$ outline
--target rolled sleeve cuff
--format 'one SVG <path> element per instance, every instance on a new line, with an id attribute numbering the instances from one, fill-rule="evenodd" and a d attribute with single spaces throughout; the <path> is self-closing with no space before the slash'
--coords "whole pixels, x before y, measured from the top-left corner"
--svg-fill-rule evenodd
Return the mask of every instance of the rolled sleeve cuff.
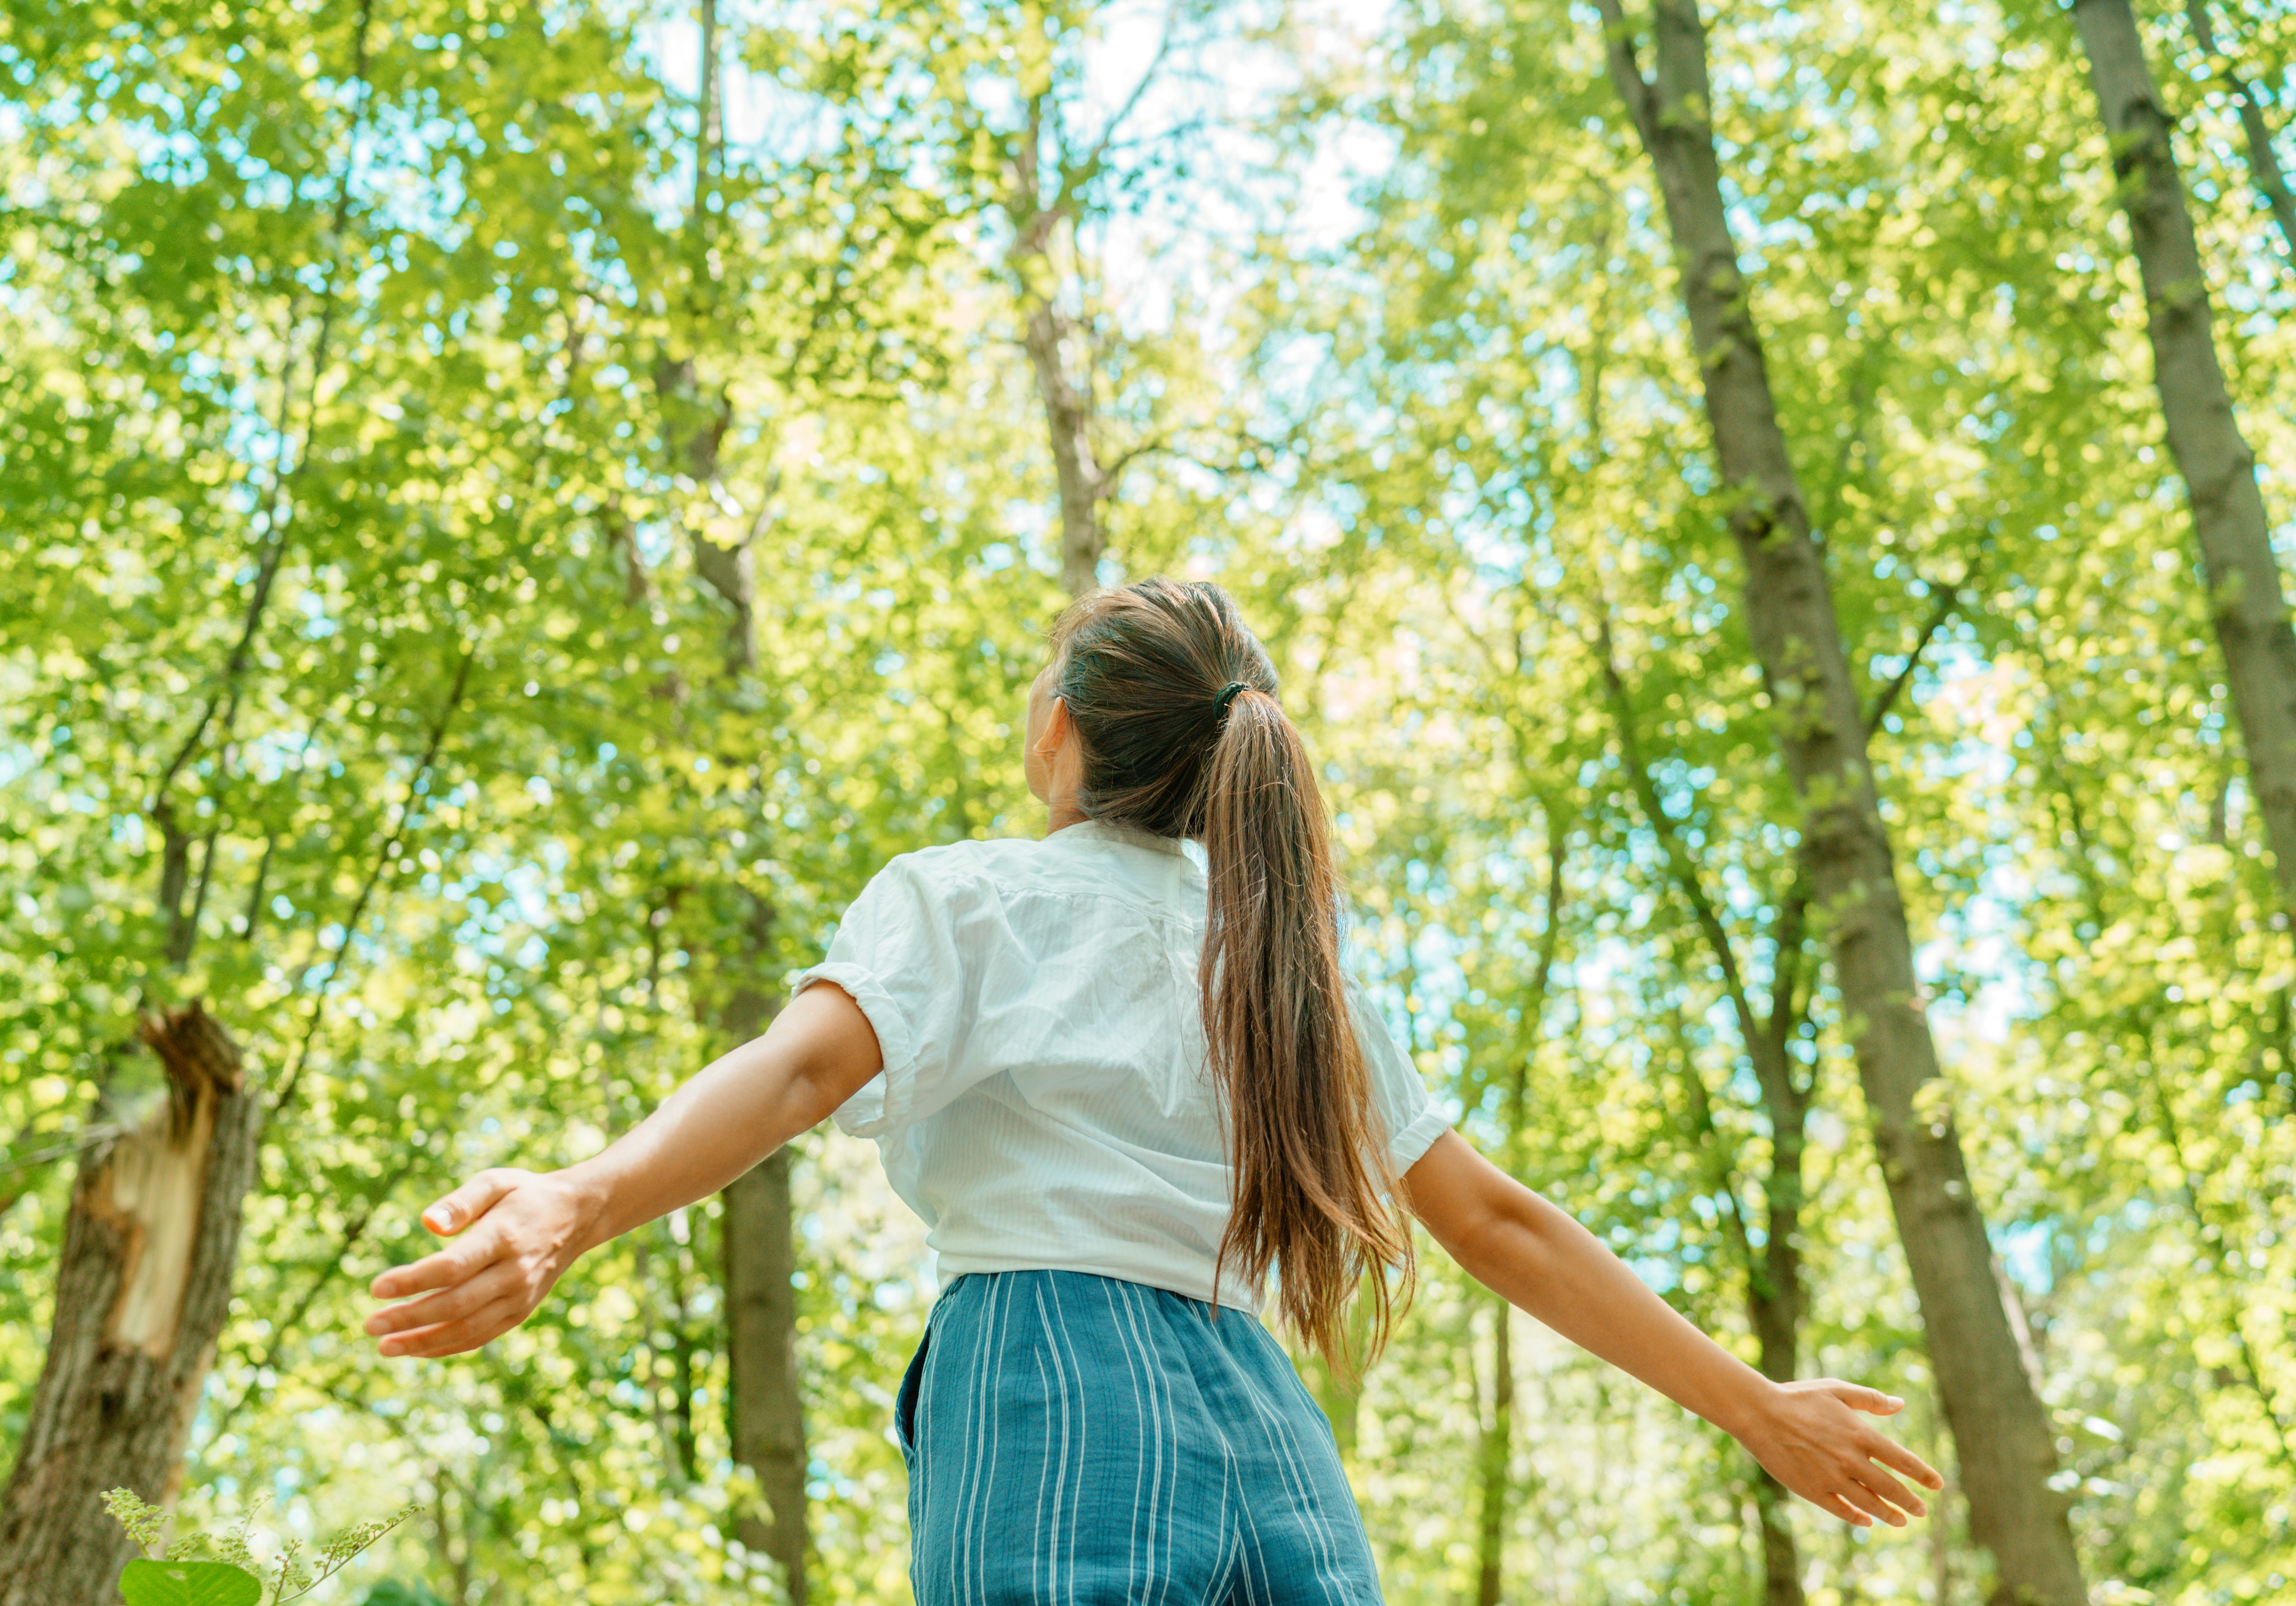
<path id="1" fill-rule="evenodd" d="M 882 1069 L 833 1112 L 833 1121 L 841 1131 L 857 1137 L 873 1138 L 903 1124 L 914 1099 L 914 1039 L 907 1021 L 900 1008 L 877 979 L 863 968 L 849 962 L 832 960 L 802 971 L 792 983 L 792 997 L 816 982 L 832 983 L 852 998 L 870 1024 L 880 1045 Z"/>
<path id="2" fill-rule="evenodd" d="M 1451 1125 L 1439 1109 L 1431 1108 L 1423 1112 L 1392 1139 L 1390 1144 L 1390 1160 L 1395 1174 L 1399 1177 L 1415 1165 Z"/>

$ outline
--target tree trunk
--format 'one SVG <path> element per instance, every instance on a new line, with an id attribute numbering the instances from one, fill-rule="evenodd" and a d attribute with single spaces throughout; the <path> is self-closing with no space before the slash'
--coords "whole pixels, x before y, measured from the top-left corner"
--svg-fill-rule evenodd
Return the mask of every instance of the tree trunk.
<path id="1" fill-rule="evenodd" d="M 1477 1601 L 1480 1606 L 1496 1606 L 1504 1594 L 1505 1539 L 1512 1501 L 1513 1419 L 1515 1388 L 1511 1341 L 1511 1304 L 1500 1298 L 1494 1312 L 1493 1411 L 1479 1447 L 1480 1518 Z M 1566 888 L 1563 832 L 1552 806 L 1546 809 L 1548 860 L 1546 894 L 1546 927 L 1521 1009 L 1522 1037 L 1502 1107 L 1504 1158 L 1510 1172 L 1524 1171 L 1521 1141 L 1528 1119 L 1528 1083 L 1530 1056 L 1535 1052 L 1560 946 L 1560 924 Z"/>
<path id="2" fill-rule="evenodd" d="M 791 1190 L 791 1150 L 786 1146 L 723 1190 L 720 1223 L 726 1318 L 730 1435 L 734 1460 L 757 1476 L 767 1509 L 741 1514 L 736 1529 L 743 1545 L 771 1557 L 783 1572 L 791 1606 L 805 1606 L 808 1541 L 807 1494 L 808 1457 L 798 1357 L 794 1282 L 798 1268 Z M 754 894 L 743 888 L 745 940 L 730 962 L 734 976 L 704 1008 L 721 1043 L 728 1048 L 760 1035 L 777 1009 L 777 997 L 762 977 L 770 959 L 773 910 Z M 696 568 L 734 611 L 728 638 L 729 672 L 738 677 L 755 671 L 754 575 L 748 545 L 730 552 L 695 536 Z"/>
<path id="3" fill-rule="evenodd" d="M 1757 1465 L 1754 1470 L 1756 1510 L 1759 1525 L 1764 1572 L 1763 1587 L 1765 1606 L 1801 1606 L 1805 1599 L 1797 1545 L 1789 1518 L 1790 1494 L 1767 1470 Z M 1759 1338 L 1760 1371 L 1775 1382 L 1793 1381 L 1798 1367 L 1798 1322 L 1782 1308 L 1789 1302 L 1757 1281 L 1750 1284 L 1748 1300 L 1750 1318 Z M 1774 1220 L 1769 1229 L 1775 1244 L 1778 1226 Z M 1799 1296 L 1798 1272 L 1791 1295 Z"/>
<path id="4" fill-rule="evenodd" d="M 1112 486 L 1093 454 L 1091 439 L 1096 405 L 1088 356 L 1080 383 L 1071 379 L 1063 349 L 1076 325 L 1058 305 L 1062 276 L 1053 258 L 1062 223 L 1075 226 L 1070 204 L 1081 189 L 1081 173 L 1063 167 L 1053 175 L 1056 198 L 1047 204 L 1042 194 L 1043 101 L 1030 100 L 1026 136 L 1014 151 L 1003 206 L 1014 232 L 1004 259 L 1013 277 L 1023 323 L 1022 340 L 1046 424 L 1048 444 L 1054 457 L 1061 516 L 1061 553 L 1062 584 L 1072 597 L 1095 589 L 1107 539 L 1101 507 Z"/>
<path id="5" fill-rule="evenodd" d="M 1600 0 L 1613 78 L 1657 171 L 1721 474 L 1742 492 L 1729 518 L 1744 564 L 1747 622 L 1775 712 L 1777 741 L 1805 811 L 1800 825 L 1809 894 L 1823 922 L 1856 1052 L 1872 1132 L 1928 1336 L 1928 1352 L 1958 1451 L 1974 1536 L 1994 1559 L 1997 1602 L 2084 1606 L 2087 1595 L 2062 1500 L 2048 1485 L 2056 1465 L 2051 1423 L 2024 1372 L 1992 1272 L 1990 1248 L 1951 1116 L 1926 1097 L 1939 1073 L 1935 1046 L 1920 1008 L 1911 937 L 1866 750 L 1866 726 L 1823 564 L 1776 414 L 1724 203 L 1711 130 L 1705 37 L 1694 0 L 1655 0 L 1657 83 L 1644 81 L 1619 0 Z"/>
<path id="6" fill-rule="evenodd" d="M 2169 446 L 2183 478 L 2251 780 L 2284 904 L 2296 915 L 2296 639 L 2270 539 L 2253 454 L 2239 432 L 2215 344 L 2205 275 L 2171 144 L 2170 131 L 2128 0 L 2079 0 L 2074 8 L 2141 273 L 2155 375 Z"/>
<path id="7" fill-rule="evenodd" d="M 133 1547 L 100 1503 L 104 1491 L 123 1486 L 156 1503 L 172 1497 L 194 1411 L 227 1310 L 244 1197 L 255 1176 L 263 1106 L 244 1083 L 238 1050 L 226 1030 L 195 1003 L 144 1024 L 142 1037 L 160 1058 L 168 1082 L 168 1100 L 136 1131 L 91 1151 L 82 1162 L 67 1219 L 49 1344 L 13 1472 L 0 1503 L 0 1606 L 86 1606 L 113 1601 L 116 1580 Z"/>
<path id="8" fill-rule="evenodd" d="M 1479 1448 L 1480 1513 L 1479 1530 L 1480 1563 L 1476 1597 L 1478 1606 L 1499 1606 L 1503 1594 L 1505 1550 L 1512 1453 L 1512 1421 L 1515 1390 L 1511 1347 L 1512 1305 L 1499 1298 L 1493 1311 L 1493 1364 L 1491 1412 Z"/>
<path id="9" fill-rule="evenodd" d="M 1769 1018 L 1757 1022 L 1742 1013 L 1742 1032 L 1757 1075 L 1771 1136 L 1769 1164 L 1763 1181 L 1765 1242 L 1758 1258 L 1747 1246 L 1747 1311 L 1759 1349 L 1758 1369 L 1773 1381 L 1792 1382 L 1798 1375 L 1800 1324 L 1807 1305 L 1798 1243 L 1802 1201 L 1808 1099 L 1792 1079 L 1786 1042 L 1798 1014 L 1790 975 L 1774 992 Z M 1766 1606 L 1804 1606 L 1799 1550 L 1789 1518 L 1790 1494 L 1766 1469 L 1754 1468 L 1754 1492 L 1761 1540 Z M 1782 958 L 1789 943 L 1800 943 L 1798 911 L 1782 915 L 1777 942 Z M 1735 1002 L 1742 1012 L 1746 1004 L 1742 992 Z"/>
<path id="10" fill-rule="evenodd" d="M 1106 547 L 1101 507 L 1105 486 L 1092 453 L 1089 437 L 1091 405 L 1088 374 L 1082 388 L 1070 382 L 1062 349 L 1070 321 L 1047 300 L 1036 300 L 1028 308 L 1024 341 L 1045 413 L 1050 448 L 1054 456 L 1061 510 L 1062 582 L 1071 596 L 1081 596 L 1098 585 L 1098 564 Z"/>
<path id="11" fill-rule="evenodd" d="M 782 1572 L 791 1606 L 806 1606 L 809 1544 L 808 1485 L 809 1460 L 798 1354 L 796 1295 L 797 1245 L 791 1190 L 792 1149 L 786 1145 L 723 1190 L 720 1223 L 728 1369 L 728 1429 L 734 1459 L 758 1478 L 766 1509 L 740 1512 L 735 1531 L 745 1548 L 771 1557 Z M 714 1023 L 727 1046 L 761 1034 L 777 1009 L 777 996 L 758 984 L 771 926 L 771 911 L 752 896 L 743 959 L 750 974 L 740 977 L 713 1009 Z"/>
<path id="12" fill-rule="evenodd" d="M 2187 0 L 2186 15 L 2197 45 L 2234 100 L 2247 146 L 2251 177 L 2278 228 L 2284 254 L 2292 268 L 2296 268 L 2296 202 L 2273 144 L 2272 132 L 2255 89 L 2233 69 L 2228 56 L 2220 52 L 2210 16 L 2208 0 Z"/>
<path id="13" fill-rule="evenodd" d="M 1799 1371 L 1799 1327 L 1807 1305 L 1798 1243 L 1803 1195 L 1808 1099 L 1792 1079 L 1786 1045 L 1792 1023 L 1799 1018 L 1789 980 L 1774 992 L 1769 1020 L 1748 1026 L 1747 1044 L 1755 1067 L 1772 1139 L 1768 1171 L 1764 1178 L 1766 1240 L 1760 1261 L 1749 1260 L 1748 1312 L 1759 1348 L 1759 1371 L 1775 1382 L 1792 1381 Z M 1765 1468 L 1755 1467 L 1755 1498 L 1761 1531 L 1766 1606 L 1804 1606 L 1798 1548 L 1788 1515 L 1790 1494 Z M 1799 916 L 1786 916 L 1781 925 L 1795 927 L 1790 941 L 1800 945 Z M 1782 964 L 1789 935 L 1781 928 L 1778 943 Z"/>
<path id="14" fill-rule="evenodd" d="M 803 1606 L 807 1597 L 808 1460 L 797 1354 L 794 1287 L 798 1259 L 791 1190 L 791 1155 L 786 1146 L 723 1190 L 720 1223 L 726 1305 L 729 1404 L 728 1425 L 734 1460 L 758 1477 L 767 1510 L 739 1514 L 736 1533 L 746 1548 L 770 1556 L 782 1571 L 791 1606 Z M 724 963 L 730 975 L 701 1001 L 702 1014 L 723 1046 L 730 1048 L 761 1034 L 777 1009 L 777 996 L 764 978 L 770 963 L 773 912 L 762 899 L 742 888 L 744 942 Z M 696 573 L 732 611 L 726 638 L 726 675 L 737 682 L 756 671 L 754 542 L 758 526 L 754 523 L 748 539 L 736 548 L 720 548 L 697 531 L 691 540 Z M 732 419 L 725 394 L 700 399 L 691 361 L 662 364 L 656 375 L 678 455 L 699 483 L 717 479 L 718 449 Z"/>
<path id="15" fill-rule="evenodd" d="M 725 1190 L 722 1228 L 730 1374 L 730 1428 L 734 1459 L 758 1477 L 767 1510 L 742 1513 L 737 1534 L 745 1546 L 773 1557 L 783 1569 L 792 1606 L 803 1606 L 806 1595 L 808 1454 L 797 1358 L 790 1150 L 783 1148 Z"/>

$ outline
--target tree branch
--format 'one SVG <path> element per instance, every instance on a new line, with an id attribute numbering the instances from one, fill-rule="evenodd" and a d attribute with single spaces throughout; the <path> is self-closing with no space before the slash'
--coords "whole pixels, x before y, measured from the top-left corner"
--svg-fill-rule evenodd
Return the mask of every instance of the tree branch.
<path id="1" fill-rule="evenodd" d="M 1923 653 L 1959 605 L 1963 586 L 1947 586 L 1939 591 L 1936 604 L 1903 668 L 1885 688 L 1866 717 L 1864 724 L 1865 735 L 1869 741 L 1878 731 L 1882 721 L 1913 678 Z"/>
<path id="2" fill-rule="evenodd" d="M 1104 496 L 1111 491 L 1126 468 L 1137 459 L 1170 451 L 1195 462 L 1193 457 L 1177 449 L 1172 443 L 1176 431 L 1167 430 L 1125 450 L 1099 470 L 1099 492 Z"/>
<path id="3" fill-rule="evenodd" d="M 190 844 L 176 817 L 172 792 L 175 783 L 203 743 L 219 709 L 224 711 L 224 742 L 227 746 L 239 704 L 239 685 L 250 662 L 277 575 L 290 542 L 285 497 L 307 470 L 316 433 L 319 391 L 329 356 L 338 299 L 334 291 L 334 260 L 325 268 L 323 313 L 313 346 L 301 450 L 287 452 L 294 372 L 293 334 L 302 306 L 300 291 L 290 297 L 274 440 L 276 454 L 259 513 L 264 523 L 264 542 L 237 639 L 226 658 L 219 682 L 156 780 L 146 811 L 163 835 L 160 902 L 172 927 L 181 926 L 180 904 Z M 368 78 L 368 49 L 373 0 L 360 0 L 354 37 L 353 82 L 358 91 L 347 152 L 336 177 L 337 189 L 327 242 L 339 253 L 348 218 L 351 178 L 373 95 Z M 182 939 L 172 930 L 168 944 L 173 950 Z"/>
<path id="4" fill-rule="evenodd" d="M 1115 137 L 1155 81 L 1171 47 L 1176 30 L 1168 19 L 1156 52 L 1124 103 L 1114 112 L 1091 152 L 1075 167 L 1063 166 L 1052 210 L 1065 211 L 1083 188 L 1100 175 Z"/>
<path id="5" fill-rule="evenodd" d="M 342 959 L 381 879 L 393 861 L 406 824 L 414 812 L 417 788 L 434 765 L 447 731 L 463 699 L 477 648 L 475 638 L 465 647 L 447 698 L 430 727 L 426 748 L 408 782 L 408 794 L 345 921 L 332 955 L 325 961 L 325 979 L 314 997 L 311 1011 L 290 1067 L 272 1100 L 270 1114 L 275 1116 L 290 1106 L 325 1010 L 325 984 L 339 975 Z M 305 967 L 301 980 L 306 984 L 316 964 Z"/>
<path id="6" fill-rule="evenodd" d="M 1808 910 L 1806 884 L 1798 866 L 1773 934 L 1776 951 L 1773 962 L 1769 1011 L 1765 1025 L 1768 1037 L 1780 1053 L 1800 1021 L 1806 1001 L 1796 1001 Z"/>
<path id="7" fill-rule="evenodd" d="M 300 1323 L 320 1295 L 342 1272 L 348 1254 L 363 1238 L 379 1207 L 389 1200 L 400 1182 L 414 1170 L 418 1156 L 406 1159 L 361 1211 L 348 1222 L 332 1251 L 319 1262 L 319 1272 L 288 1314 L 273 1323 L 269 1342 L 244 1390 L 214 1418 L 212 1433 L 219 1437 L 261 1386 L 260 1374 L 275 1366 L 292 1330 Z"/>
<path id="8" fill-rule="evenodd" d="M 1667 813 L 1642 754 L 1628 691 L 1616 664 L 1609 614 L 1606 605 L 1598 615 L 1597 655 L 1630 784 L 1667 857 L 1671 877 L 1688 903 L 1718 966 L 1743 1038 L 1751 1046 L 1761 1030 L 1762 1021 L 1754 1012 L 1729 937 L 1680 836 L 1680 824 Z"/>
<path id="9" fill-rule="evenodd" d="M 1728 1226 L 1727 1236 L 1750 1281 L 1759 1275 L 1758 1261 L 1737 1191 L 1739 1180 L 1728 1149 L 1713 1117 L 1711 1098 L 1696 1064 L 1693 1046 L 1678 1006 L 1670 1012 L 1682 1067 L 1681 1079 L 1689 1101 L 1692 1125 L 1705 1159 L 1710 1183 L 1721 1197 Z"/>
<path id="10" fill-rule="evenodd" d="M 1625 16 L 1620 0 L 1595 0 L 1603 28 L 1606 62 L 1616 90 L 1634 119 L 1646 148 L 1652 145 L 1660 135 L 1656 91 L 1639 69 L 1633 32 Z"/>
<path id="11" fill-rule="evenodd" d="M 2254 88 L 2240 76 L 2228 54 L 2219 48 L 2209 13 L 2208 0 L 2186 0 L 2186 15 L 2196 42 L 2218 79 L 2233 95 L 2250 152 L 2251 179 L 2262 194 L 2280 232 L 2284 263 L 2296 270 L 2296 202 L 2273 144 L 2273 132 L 2264 114 L 2263 104 Z"/>
<path id="12" fill-rule="evenodd" d="M 1535 1040 L 1516 1055 L 1514 1070 L 1508 1087 L 1505 1141 L 1511 1150 L 1518 1146 L 1525 1122 L 1529 1065 L 1559 951 L 1561 918 L 1566 887 L 1564 847 L 1553 808 L 1546 807 L 1548 871 L 1546 895 L 1546 927 L 1537 953 L 1532 977 L 1521 1009 L 1522 1026 Z"/>

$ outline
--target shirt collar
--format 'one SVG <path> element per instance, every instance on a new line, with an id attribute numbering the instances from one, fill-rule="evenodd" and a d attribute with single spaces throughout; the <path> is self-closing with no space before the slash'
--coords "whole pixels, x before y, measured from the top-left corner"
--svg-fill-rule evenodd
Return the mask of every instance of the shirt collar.
<path id="1" fill-rule="evenodd" d="M 1117 843 L 1136 846 L 1177 857 L 1185 857 L 1184 843 L 1178 838 L 1160 836 L 1129 826 L 1095 819 L 1085 819 L 1054 833 L 1053 839 Z"/>

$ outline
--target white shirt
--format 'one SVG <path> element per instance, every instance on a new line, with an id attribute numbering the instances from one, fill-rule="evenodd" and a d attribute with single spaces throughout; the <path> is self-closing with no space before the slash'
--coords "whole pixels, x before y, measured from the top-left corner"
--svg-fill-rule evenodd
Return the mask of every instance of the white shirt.
<path id="1" fill-rule="evenodd" d="M 841 1130 L 877 1141 L 890 1186 L 924 1221 L 943 1275 L 1021 1269 L 1072 1270 L 1143 1283 L 1210 1302 L 1231 1192 L 1201 1020 L 1198 972 L 1206 918 L 1206 878 L 1177 842 L 1087 820 L 1040 840 L 964 841 L 896 857 L 849 908 L 824 961 L 798 976 L 795 989 L 828 980 L 848 992 L 872 1022 L 884 1067 L 834 1113 Z M 1349 1001 L 1397 1175 L 1415 1163 L 1447 1126 L 1411 1063 L 1352 980 Z M 1259 1293 L 1228 1270 L 1218 1302 L 1256 1310 Z"/>

